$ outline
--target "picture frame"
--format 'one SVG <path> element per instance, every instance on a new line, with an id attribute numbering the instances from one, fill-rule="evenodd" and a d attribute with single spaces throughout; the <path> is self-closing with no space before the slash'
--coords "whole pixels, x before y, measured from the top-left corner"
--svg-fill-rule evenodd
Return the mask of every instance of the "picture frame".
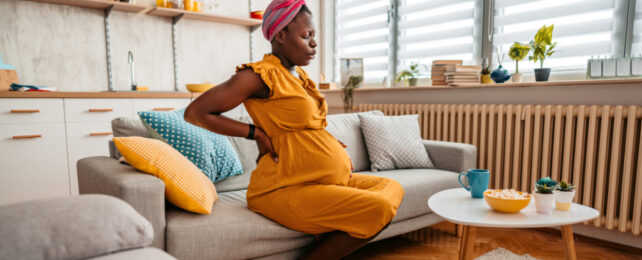
<path id="1" fill-rule="evenodd" d="M 344 88 L 348 81 L 351 76 L 364 76 L 364 65 L 363 58 L 340 58 L 340 88 Z M 362 80 L 359 87 L 365 87 L 365 80 Z"/>

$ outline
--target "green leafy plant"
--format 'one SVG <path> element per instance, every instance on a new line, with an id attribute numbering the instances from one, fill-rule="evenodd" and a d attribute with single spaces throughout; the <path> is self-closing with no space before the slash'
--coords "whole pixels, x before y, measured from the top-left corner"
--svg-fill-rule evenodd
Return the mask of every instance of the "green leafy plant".
<path id="1" fill-rule="evenodd" d="M 509 57 L 513 60 L 515 61 L 516 68 L 515 73 L 519 73 L 518 63 L 522 60 L 527 56 L 531 49 L 531 47 L 527 44 L 522 44 L 518 42 L 514 42 L 514 44 L 510 47 L 509 52 Z"/>
<path id="2" fill-rule="evenodd" d="M 557 190 L 564 191 L 571 191 L 576 187 L 571 184 L 567 183 L 563 181 L 561 181 L 557 187 Z"/>
<path id="3" fill-rule="evenodd" d="M 353 94 L 355 89 L 360 87 L 363 80 L 363 76 L 353 75 L 349 77 L 347 82 L 343 90 L 342 95 L 344 103 L 344 112 L 347 113 L 352 112 L 353 108 Z"/>
<path id="4" fill-rule="evenodd" d="M 555 189 L 557 186 L 557 182 L 553 180 L 549 177 L 544 177 L 546 178 L 542 178 L 536 182 L 536 188 L 538 193 L 545 194 L 552 194 Z"/>
<path id="5" fill-rule="evenodd" d="M 395 80 L 396 82 L 405 81 L 409 79 L 413 79 L 418 78 L 421 74 L 419 68 L 422 67 L 426 69 L 427 70 L 428 69 L 426 65 L 414 62 L 411 62 L 409 69 L 410 70 L 404 70 L 398 73 L 397 74 Z"/>
<path id="6" fill-rule="evenodd" d="M 545 25 L 538 30 L 534 37 L 534 40 L 530 41 L 529 44 L 533 54 L 528 58 L 536 63 L 540 61 L 540 68 L 543 68 L 543 64 L 545 59 L 555 53 L 554 49 L 556 46 L 557 42 L 552 42 L 552 36 L 554 25 L 547 26 Z"/>

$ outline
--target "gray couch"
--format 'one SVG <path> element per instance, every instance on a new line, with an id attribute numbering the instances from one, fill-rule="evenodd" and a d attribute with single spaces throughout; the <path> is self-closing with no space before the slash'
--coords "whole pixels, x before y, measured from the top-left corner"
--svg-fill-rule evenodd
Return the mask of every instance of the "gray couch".
<path id="1" fill-rule="evenodd" d="M 142 216 L 128 204 L 114 197 L 102 195 L 82 195 L 80 196 L 35 200 L 0 206 L 0 259 L 41 259 L 45 260 L 68 259 L 90 259 L 97 260 L 120 259 L 145 259 L 171 260 L 175 258 L 154 247 L 148 247 L 153 241 L 152 225 Z"/>
<path id="2" fill-rule="evenodd" d="M 180 210 L 164 200 L 164 183 L 156 177 L 139 172 L 130 166 L 118 162 L 116 149 L 110 144 L 111 157 L 90 157 L 79 160 L 77 164 L 80 193 L 100 193 L 118 197 L 129 203 L 152 223 L 156 235 L 153 246 L 164 249 L 172 255 L 180 259 L 294 259 L 314 240 L 312 236 L 288 229 L 247 209 L 245 194 L 251 172 L 256 166 L 257 148 L 255 142 L 235 137 L 230 139 L 239 154 L 244 170 L 243 174 L 215 183 L 219 197 L 210 215 L 199 215 Z M 390 178 L 399 182 L 405 190 L 403 201 L 390 225 L 373 240 L 376 241 L 423 228 L 442 221 L 440 217 L 430 211 L 426 202 L 431 195 L 442 190 L 459 187 L 457 173 L 474 167 L 476 163 L 476 147 L 466 144 L 423 140 L 425 147 L 437 169 L 404 169 L 375 172 L 370 172 L 368 154 L 356 114 L 328 115 L 328 131 L 348 146 L 347 151 L 352 159 L 356 172 Z M 115 136 L 148 135 L 139 120 L 119 118 L 111 122 Z M 240 121 L 250 122 L 249 117 L 241 117 Z M 367 113 L 382 114 L 379 110 Z"/>

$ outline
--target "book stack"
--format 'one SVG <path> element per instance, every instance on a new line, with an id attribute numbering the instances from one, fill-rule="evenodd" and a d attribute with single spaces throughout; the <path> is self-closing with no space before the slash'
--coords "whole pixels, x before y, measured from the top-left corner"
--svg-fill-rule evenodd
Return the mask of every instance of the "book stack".
<path id="1" fill-rule="evenodd" d="M 480 80 L 481 66 L 477 65 L 462 65 L 458 64 L 456 65 L 450 66 L 449 65 L 445 73 L 445 81 L 447 85 L 451 86 L 455 86 L 469 84 L 479 84 Z"/>
<path id="2" fill-rule="evenodd" d="M 432 62 L 431 73 L 432 86 L 438 86 L 442 85 L 443 86 L 447 85 L 446 79 L 446 74 L 449 68 L 462 64 L 464 62 L 461 60 L 436 60 Z"/>

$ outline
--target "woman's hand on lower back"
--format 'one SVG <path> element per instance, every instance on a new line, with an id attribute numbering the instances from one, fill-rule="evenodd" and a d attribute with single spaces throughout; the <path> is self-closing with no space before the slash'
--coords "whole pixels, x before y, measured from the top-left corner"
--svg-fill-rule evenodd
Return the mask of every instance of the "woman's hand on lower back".
<path id="1" fill-rule="evenodd" d="M 269 153 L 272 157 L 275 162 L 278 162 L 278 156 L 274 149 L 273 145 L 272 144 L 271 139 L 264 131 L 259 128 L 256 128 L 254 139 L 256 140 L 258 146 L 259 152 L 258 158 L 257 159 L 257 163 L 263 155 Z"/>

